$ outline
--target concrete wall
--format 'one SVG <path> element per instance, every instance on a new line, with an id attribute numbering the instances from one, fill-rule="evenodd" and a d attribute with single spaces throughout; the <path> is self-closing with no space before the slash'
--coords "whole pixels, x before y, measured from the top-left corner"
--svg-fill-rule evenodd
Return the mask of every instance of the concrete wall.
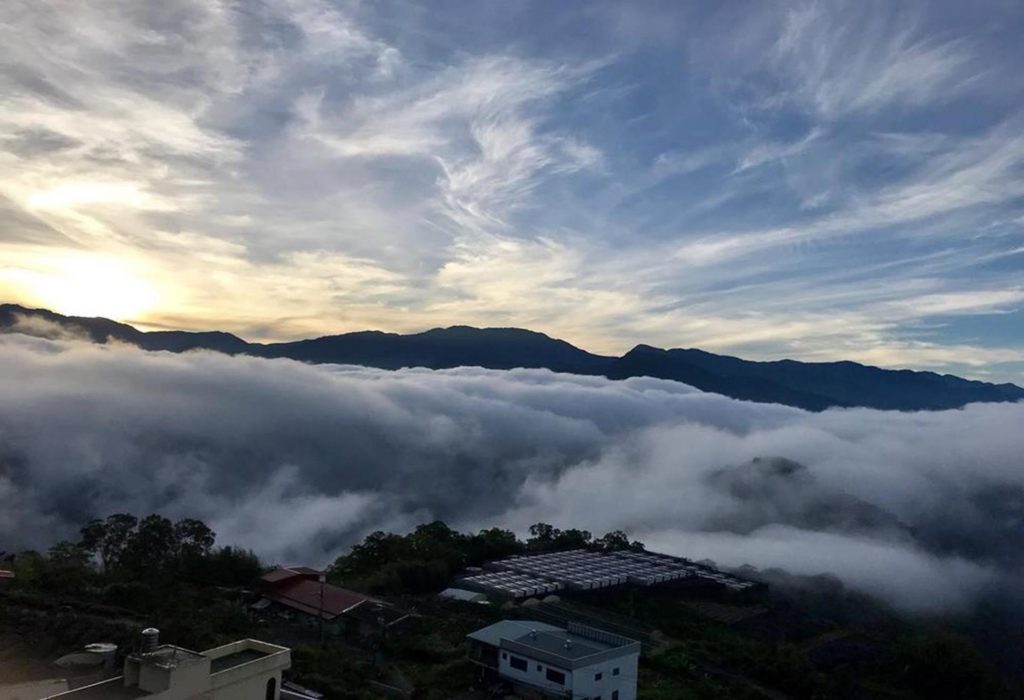
<path id="1" fill-rule="evenodd" d="M 11 685 L 0 685 L 0 700 L 39 700 L 68 690 L 68 682 L 64 679 L 47 679 L 47 680 L 27 682 Z"/>
<path id="2" fill-rule="evenodd" d="M 566 691 L 572 688 L 573 674 L 571 670 L 549 665 L 529 657 L 502 649 L 499 654 L 499 674 L 512 681 L 526 683 L 533 686 L 557 693 Z M 546 675 L 548 667 L 565 675 L 565 684 L 560 684 L 547 680 Z M 512 658 L 524 659 L 527 663 L 527 668 L 524 672 L 510 666 Z"/>
<path id="3" fill-rule="evenodd" d="M 639 653 L 633 652 L 616 658 L 606 659 L 592 665 L 571 670 L 548 664 L 525 655 L 502 649 L 499 654 L 499 673 L 510 681 L 522 683 L 554 693 L 571 691 L 573 698 L 600 698 L 604 700 L 611 700 L 613 691 L 619 691 L 618 700 L 636 700 Z M 550 668 L 565 674 L 565 685 L 547 680 L 547 671 Z M 513 657 L 524 659 L 527 663 L 527 668 L 524 672 L 513 668 L 510 663 Z M 595 680 L 600 672 L 601 680 Z M 619 675 L 613 674 L 617 667 Z"/>
<path id="4" fill-rule="evenodd" d="M 278 694 L 280 693 L 281 679 L 281 671 L 275 671 L 238 679 L 230 685 L 221 686 L 211 692 L 210 697 L 214 700 L 264 700 L 267 681 L 273 678 L 275 682 L 275 687 Z"/>
<path id="5" fill-rule="evenodd" d="M 209 688 L 209 659 L 190 659 L 176 667 L 164 669 L 152 664 L 141 663 L 138 687 L 153 694 L 154 700 L 188 700 L 199 697 Z"/>
<path id="6" fill-rule="evenodd" d="M 577 698 L 592 698 L 599 697 L 603 700 L 611 700 L 613 691 L 619 691 L 618 700 L 636 700 L 639 653 L 632 653 L 616 659 L 605 660 L 597 664 L 576 669 L 574 675 L 573 695 Z M 601 674 L 601 680 L 595 680 L 597 674 Z M 619 668 L 619 675 L 614 674 L 615 668 Z"/>
<path id="7" fill-rule="evenodd" d="M 278 695 L 280 690 L 282 672 L 290 667 L 290 651 L 286 648 L 254 640 L 243 640 L 207 651 L 203 654 L 212 660 L 248 649 L 256 649 L 268 655 L 210 675 L 209 679 L 210 697 L 216 700 L 264 700 L 267 680 L 274 679 Z"/>

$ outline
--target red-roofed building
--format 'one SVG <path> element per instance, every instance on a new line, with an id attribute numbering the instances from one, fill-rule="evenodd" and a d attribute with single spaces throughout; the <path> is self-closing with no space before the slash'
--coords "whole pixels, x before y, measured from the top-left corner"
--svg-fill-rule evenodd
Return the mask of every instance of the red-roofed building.
<path id="1" fill-rule="evenodd" d="M 326 631 L 331 634 L 352 633 L 364 636 L 381 634 L 408 617 L 406 613 L 385 602 L 366 595 L 324 582 L 322 573 L 309 567 L 297 566 L 278 568 L 262 576 L 263 598 L 255 608 L 271 611 L 312 627 L 319 626 L 319 618 L 323 619 Z"/>

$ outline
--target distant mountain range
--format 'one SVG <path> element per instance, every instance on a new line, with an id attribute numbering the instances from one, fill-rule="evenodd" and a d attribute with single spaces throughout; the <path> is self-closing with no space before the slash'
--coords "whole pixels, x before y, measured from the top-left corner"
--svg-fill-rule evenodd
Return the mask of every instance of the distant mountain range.
<path id="1" fill-rule="evenodd" d="M 744 400 L 781 404 L 817 411 L 832 407 L 865 407 L 895 410 L 935 410 L 957 408 L 973 402 L 1024 401 L 1024 389 L 1012 384 L 993 384 L 929 372 L 881 369 L 852 362 L 807 363 L 790 360 L 758 362 L 691 349 L 662 349 L 640 344 L 620 357 L 596 355 L 541 333 L 515 328 L 478 328 L 458 326 L 405 335 L 375 331 L 363 331 L 290 342 L 265 344 L 251 343 L 227 332 L 145 331 L 104 318 L 69 317 L 46 310 L 4 304 L 0 306 L 0 331 L 47 335 L 63 329 L 102 344 L 114 339 L 152 351 L 182 352 L 197 349 L 270 358 L 286 358 L 313 363 L 353 364 L 386 369 L 407 367 L 448 368 L 468 365 L 494 369 L 545 368 L 558 372 L 604 376 L 614 380 L 644 376 L 679 381 L 702 390 Z"/>

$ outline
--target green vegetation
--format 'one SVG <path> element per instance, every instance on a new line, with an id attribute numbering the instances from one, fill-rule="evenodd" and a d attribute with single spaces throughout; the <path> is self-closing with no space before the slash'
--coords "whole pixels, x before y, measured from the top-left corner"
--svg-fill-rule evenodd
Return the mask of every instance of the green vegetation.
<path id="1" fill-rule="evenodd" d="M 6 599 L 8 609 L 13 602 L 21 612 L 34 610 L 46 619 L 53 610 L 75 619 L 74 630 L 92 623 L 98 626 L 91 641 L 104 638 L 130 642 L 136 630 L 154 624 L 178 644 L 205 649 L 248 632 L 252 628 L 241 604 L 241 587 L 251 585 L 263 570 L 258 557 L 250 551 L 231 547 L 215 547 L 215 534 L 204 523 L 189 518 L 174 522 L 155 514 L 141 519 L 121 512 L 83 525 L 78 542 L 61 541 L 44 553 L 29 551 L 5 557 L 16 576 Z M 53 631 L 59 643 L 78 644 L 86 635 L 86 629 L 72 634 L 59 625 Z M 109 629 L 104 620 L 116 620 L 116 629 Z"/>
<path id="2" fill-rule="evenodd" d="M 480 566 L 487 561 L 525 552 L 539 552 L 586 548 L 602 551 L 643 547 L 640 543 L 630 541 L 624 532 L 611 532 L 595 540 L 588 531 L 572 529 L 563 531 L 548 524 L 538 523 L 530 527 L 531 538 L 522 543 L 513 532 L 496 528 L 486 529 L 474 534 L 462 534 L 451 529 L 443 522 L 438 521 L 418 526 L 413 532 L 403 535 L 377 531 L 367 536 L 363 542 L 352 547 L 350 553 L 337 559 L 329 572 L 330 580 L 378 594 L 415 594 L 439 591 L 448 585 L 453 576 L 468 566 Z"/>
<path id="3" fill-rule="evenodd" d="M 265 568 L 251 551 L 215 545 L 215 535 L 203 522 L 117 514 L 85 524 L 78 542 L 59 542 L 46 552 L 26 552 L 1 558 L 16 574 L 15 582 L 0 594 L 0 626 L 57 653 L 91 641 L 110 640 L 129 647 L 141 627 L 156 625 L 172 642 L 201 650 L 246 635 L 281 642 L 293 647 L 293 680 L 325 693 L 332 700 L 364 700 L 383 696 L 380 684 L 406 689 L 415 700 L 441 700 L 465 695 L 478 682 L 479 670 L 465 659 L 465 634 L 504 617 L 562 613 L 520 606 L 512 610 L 440 599 L 435 596 L 462 568 L 513 554 L 579 548 L 606 550 L 644 547 L 618 531 L 595 539 L 589 532 L 537 523 L 524 542 L 509 531 L 493 528 L 470 534 L 456 532 L 440 521 L 422 525 L 406 535 L 375 532 L 334 562 L 328 577 L 339 585 L 390 597 L 396 604 L 415 612 L 414 622 L 399 633 L 353 646 L 352 640 L 335 639 L 322 649 L 312 633 L 265 624 L 245 612 L 254 582 Z M 911 700 L 958 698 L 1000 699 L 1020 696 L 1019 688 L 993 668 L 963 629 L 949 621 L 908 622 L 867 597 L 852 594 L 830 577 L 797 578 L 765 571 L 773 586 L 771 600 L 747 601 L 709 590 L 661 588 L 610 591 L 574 598 L 568 593 L 562 607 L 594 624 L 635 626 L 647 646 L 640 667 L 640 697 L 649 700 L 788 698 L 808 700 L 872 697 Z"/>

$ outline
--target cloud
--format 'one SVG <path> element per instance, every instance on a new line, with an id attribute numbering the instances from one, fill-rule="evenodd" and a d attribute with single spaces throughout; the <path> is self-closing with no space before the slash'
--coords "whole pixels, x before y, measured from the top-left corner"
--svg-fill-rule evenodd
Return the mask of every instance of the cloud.
<path id="1" fill-rule="evenodd" d="M 270 560 L 324 563 L 375 528 L 402 530 L 438 517 L 464 530 L 501 525 L 523 531 L 536 520 L 599 532 L 622 528 L 661 550 L 737 566 L 781 567 L 800 574 L 834 573 L 848 585 L 913 611 L 962 609 L 1021 572 L 1024 478 L 1018 468 L 1024 405 L 977 405 L 945 413 L 890 413 L 858 409 L 812 414 L 781 406 L 743 403 L 662 380 L 636 379 L 620 382 L 533 370 L 495 371 L 479 369 L 385 371 L 198 353 L 175 355 L 10 334 L 0 338 L 0 541 L 5 549 L 47 546 L 59 537 L 71 537 L 85 519 L 118 511 L 200 517 L 211 524 L 224 542 L 253 547 Z"/>
<path id="2" fill-rule="evenodd" d="M 622 353 L 639 342 L 710 349 L 762 358 L 855 359 L 1020 380 L 1005 360 L 1022 349 L 1013 343 L 955 333 L 921 344 L 921 330 L 972 297 L 970 313 L 1000 313 L 1014 306 L 1023 164 L 1017 11 L 1006 5 L 975 18 L 952 4 L 795 3 L 757 7 L 599 6 L 580 11 L 544 2 L 455 9 L 414 2 L 407 8 L 342 0 L 168 0 L 156 6 L 121 0 L 75 3 L 11 0 L 0 12 L 0 298 L 68 313 L 101 314 L 151 327 L 218 328 L 266 341 L 369 328 L 400 332 L 454 324 L 528 326 L 602 352 Z"/>
<path id="3" fill-rule="evenodd" d="M 985 71 L 970 37 L 936 33 L 927 25 L 928 14 L 925 6 L 843 2 L 797 2 L 781 8 L 766 5 L 753 12 L 736 10 L 719 13 L 698 43 L 698 57 L 726 54 L 730 60 L 720 79 L 725 87 L 735 91 L 746 105 L 755 110 L 798 109 L 830 122 L 874 115 L 887 110 L 905 110 L 946 103 L 974 89 Z M 738 39 L 729 47 L 715 43 L 726 31 Z"/>

